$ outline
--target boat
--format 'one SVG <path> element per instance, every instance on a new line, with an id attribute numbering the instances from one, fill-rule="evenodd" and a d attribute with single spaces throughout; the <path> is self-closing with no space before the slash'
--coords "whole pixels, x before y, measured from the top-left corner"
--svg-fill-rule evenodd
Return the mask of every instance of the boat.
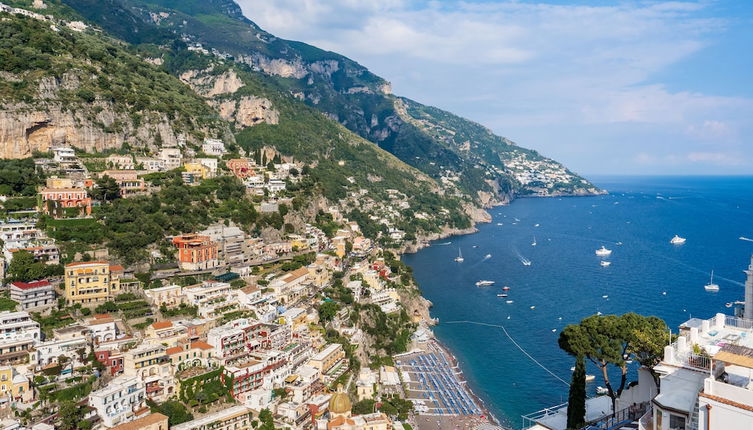
<path id="1" fill-rule="evenodd" d="M 601 261 L 600 264 L 602 267 L 607 267 L 611 265 L 611 262 L 607 261 Z"/>
<path id="2" fill-rule="evenodd" d="M 461 251 L 459 247 L 458 252 L 459 252 L 458 255 L 454 260 L 456 262 L 460 263 L 464 261 L 464 259 Z"/>
<path id="3" fill-rule="evenodd" d="M 529 309 L 534 310 L 535 309 L 535 305 L 529 307 L 531 308 Z"/>
<path id="4" fill-rule="evenodd" d="M 521 261 L 524 266 L 529 266 L 533 263 L 530 260 L 523 258 Z"/>
<path id="5" fill-rule="evenodd" d="M 594 381 L 595 380 L 595 376 L 591 374 L 587 374 L 585 377 L 585 381 L 588 382 Z"/>
<path id="6" fill-rule="evenodd" d="M 515 301 L 511 300 L 507 300 L 506 302 L 507 304 L 511 304 Z"/>
<path id="7" fill-rule="evenodd" d="M 599 386 L 597 387 L 596 388 L 596 393 L 601 395 L 608 394 L 608 389 L 604 387 Z"/>
<path id="8" fill-rule="evenodd" d="M 501 226 L 504 224 L 500 222 L 501 223 L 497 223 L 497 226 Z"/>
<path id="9" fill-rule="evenodd" d="M 537 242 L 535 236 L 533 238 L 533 242 L 531 244 L 532 246 L 536 246 L 537 244 Z"/>
<path id="10" fill-rule="evenodd" d="M 720 290 L 720 288 L 718 284 L 713 283 L 713 278 L 714 272 L 712 269 L 711 274 L 711 276 L 709 284 L 706 284 L 704 287 L 705 290 L 708 291 L 716 292 Z"/>
<path id="11" fill-rule="evenodd" d="M 502 287 L 502 290 L 505 291 L 509 291 L 510 289 L 510 287 L 509 286 L 506 286 Z"/>
<path id="12" fill-rule="evenodd" d="M 686 242 L 686 238 L 681 237 L 677 235 L 675 235 L 670 241 L 671 244 L 676 245 L 681 245 L 685 243 Z"/>
<path id="13" fill-rule="evenodd" d="M 495 281 L 485 280 L 481 280 L 477 282 L 474 284 L 478 287 L 489 286 L 494 285 Z"/>
<path id="14" fill-rule="evenodd" d="M 537 223 L 538 224 L 534 224 L 534 227 L 538 227 L 541 225 Z"/>
<path id="15" fill-rule="evenodd" d="M 732 302 L 729 302 L 725 304 L 725 307 L 730 308 L 734 305 L 733 304 Z"/>
<path id="16" fill-rule="evenodd" d="M 607 299 L 608 297 L 608 295 L 603 295 L 602 298 Z"/>
<path id="17" fill-rule="evenodd" d="M 556 328 L 551 330 L 552 332 L 556 332 L 558 330 Z"/>
<path id="18" fill-rule="evenodd" d="M 623 242 L 619 241 L 621 242 L 616 242 L 616 245 L 620 246 L 623 245 Z"/>
<path id="19" fill-rule="evenodd" d="M 491 258 L 493 256 L 490 254 L 486 254 L 484 258 L 487 259 Z"/>
<path id="20" fill-rule="evenodd" d="M 596 250 L 595 253 L 597 256 L 604 257 L 611 255 L 612 251 L 603 246 L 603 244 L 601 248 Z"/>
<path id="21" fill-rule="evenodd" d="M 498 294 L 497 293 L 497 297 L 504 298 L 508 297 L 508 294 L 502 293 Z"/>

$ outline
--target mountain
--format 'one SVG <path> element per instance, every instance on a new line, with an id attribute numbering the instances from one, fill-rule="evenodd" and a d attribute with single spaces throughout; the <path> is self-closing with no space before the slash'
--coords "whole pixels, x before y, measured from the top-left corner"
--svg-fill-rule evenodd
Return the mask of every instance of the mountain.
<path id="1" fill-rule="evenodd" d="M 476 123 L 392 94 L 389 82 L 344 56 L 299 42 L 284 40 L 268 33 L 244 16 L 239 6 L 233 0 L 62 0 L 68 5 L 119 37 L 132 43 L 145 43 L 143 26 L 150 25 L 151 43 L 160 43 L 164 36 L 159 30 L 173 32 L 195 48 L 205 49 L 267 76 L 286 92 L 340 123 L 353 132 L 385 149 L 407 163 L 448 186 L 454 194 L 464 197 L 476 204 L 487 205 L 507 200 L 511 193 L 547 195 L 568 194 L 586 194 L 600 192 L 592 184 L 555 162 L 496 135 Z M 127 20 L 112 17 L 128 15 Z"/>

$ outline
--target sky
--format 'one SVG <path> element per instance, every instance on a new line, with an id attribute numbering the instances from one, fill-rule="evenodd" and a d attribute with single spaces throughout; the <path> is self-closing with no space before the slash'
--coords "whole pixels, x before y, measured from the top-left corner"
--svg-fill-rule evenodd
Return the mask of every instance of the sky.
<path id="1" fill-rule="evenodd" d="M 277 37 L 301 41 L 348 56 L 392 83 L 394 93 L 474 120 L 525 147 L 533 148 L 583 174 L 753 174 L 753 3 L 746 0 L 648 1 L 355 0 L 237 0 L 247 17 Z"/>

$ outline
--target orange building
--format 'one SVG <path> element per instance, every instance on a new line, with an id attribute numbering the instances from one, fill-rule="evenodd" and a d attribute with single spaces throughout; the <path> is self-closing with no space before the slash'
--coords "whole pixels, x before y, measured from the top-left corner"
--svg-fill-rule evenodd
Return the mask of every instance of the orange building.
<path id="1" fill-rule="evenodd" d="M 251 164 L 248 159 L 231 159 L 226 161 L 227 168 L 231 171 L 233 175 L 241 179 L 243 179 L 256 174 Z"/>
<path id="2" fill-rule="evenodd" d="M 91 199 L 85 189 L 81 188 L 45 188 L 40 191 L 41 201 L 41 209 L 46 214 L 59 215 L 61 210 L 68 208 L 80 208 L 80 211 L 87 215 L 91 215 Z"/>
<path id="3" fill-rule="evenodd" d="M 178 250 L 178 259 L 181 269 L 186 270 L 202 270 L 215 267 L 218 263 L 218 245 L 207 236 L 192 234 L 187 234 L 174 237 L 172 242 Z"/>

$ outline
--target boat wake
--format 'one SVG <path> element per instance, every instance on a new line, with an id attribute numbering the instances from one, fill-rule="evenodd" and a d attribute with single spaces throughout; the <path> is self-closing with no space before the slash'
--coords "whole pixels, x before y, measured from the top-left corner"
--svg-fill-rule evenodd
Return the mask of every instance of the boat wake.
<path id="1" fill-rule="evenodd" d="M 437 246 L 447 246 L 452 244 L 452 242 L 444 242 L 446 243 L 441 243 L 435 245 Z"/>

